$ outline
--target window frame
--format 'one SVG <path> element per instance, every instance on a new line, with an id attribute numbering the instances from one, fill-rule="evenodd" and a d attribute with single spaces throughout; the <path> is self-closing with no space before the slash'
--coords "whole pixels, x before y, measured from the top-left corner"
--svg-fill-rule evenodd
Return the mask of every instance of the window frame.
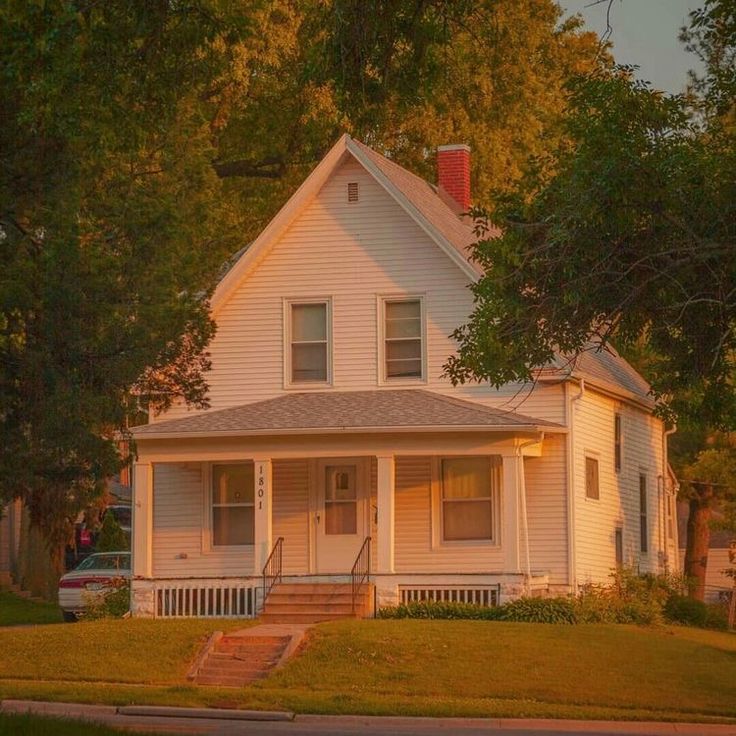
<path id="1" fill-rule="evenodd" d="M 432 457 L 431 504 L 432 548 L 436 549 L 450 547 L 489 547 L 500 548 L 502 543 L 501 536 L 501 490 L 503 486 L 503 461 L 502 456 L 493 454 L 488 455 L 468 454 L 470 455 L 445 455 Z M 491 506 L 491 536 L 487 538 L 451 540 L 444 539 L 444 501 L 442 483 L 442 464 L 443 460 L 462 459 L 481 458 L 487 460 L 490 474 L 491 488 L 490 502 Z"/>
<path id="2" fill-rule="evenodd" d="M 333 386 L 333 318 L 332 297 L 291 297 L 283 299 L 283 385 L 285 389 L 297 389 L 301 391 L 329 387 Z M 326 332 L 326 381 L 292 381 L 293 358 L 292 351 L 292 307 L 297 306 L 320 304 L 325 305 Z M 303 342 L 299 344 L 317 344 Z"/>
<path id="3" fill-rule="evenodd" d="M 255 462 L 248 460 L 234 461 L 212 462 L 207 464 L 207 485 L 208 489 L 206 495 L 207 511 L 206 515 L 207 523 L 205 552 L 220 552 L 230 550 L 254 550 L 255 544 Z M 254 542 L 249 544 L 231 545 L 215 544 L 214 537 L 214 471 L 216 466 L 232 466 L 235 465 L 253 465 L 254 489 L 253 501 L 249 503 L 237 504 L 217 504 L 218 506 L 235 507 L 253 507 L 254 535 Z"/>
<path id="4" fill-rule="evenodd" d="M 381 294 L 377 296 L 377 344 L 377 361 L 378 385 L 427 384 L 427 345 L 426 314 L 425 293 L 412 293 L 410 294 Z M 386 303 L 418 302 L 420 309 L 420 333 L 419 338 L 420 344 L 421 375 L 408 377 L 388 377 L 386 361 L 387 360 L 386 341 L 392 339 L 386 337 Z"/>
<path id="5" fill-rule="evenodd" d="M 584 476 L 585 480 L 584 484 L 585 500 L 588 501 L 600 501 L 601 494 L 600 461 L 598 455 L 587 451 L 584 456 Z M 595 462 L 597 470 L 596 473 L 596 495 L 590 495 L 588 491 L 588 462 L 590 461 Z"/>
<path id="6" fill-rule="evenodd" d="M 648 473 L 644 470 L 640 470 L 639 475 L 638 491 L 639 497 L 639 550 L 642 555 L 649 555 L 650 547 L 649 520 L 649 492 Z"/>

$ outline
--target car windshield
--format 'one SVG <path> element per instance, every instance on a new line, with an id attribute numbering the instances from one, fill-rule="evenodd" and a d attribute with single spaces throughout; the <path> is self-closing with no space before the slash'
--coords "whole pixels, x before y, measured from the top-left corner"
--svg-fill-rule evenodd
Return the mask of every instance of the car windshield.
<path id="1" fill-rule="evenodd" d="M 118 554 L 93 554 L 84 559 L 75 569 L 78 570 L 88 570 L 92 569 L 99 570 L 126 570 L 130 569 L 130 555 Z"/>

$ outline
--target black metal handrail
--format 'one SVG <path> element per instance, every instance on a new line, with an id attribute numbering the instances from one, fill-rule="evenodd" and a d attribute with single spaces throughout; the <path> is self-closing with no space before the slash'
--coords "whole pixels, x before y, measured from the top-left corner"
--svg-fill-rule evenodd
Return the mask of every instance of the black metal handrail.
<path id="1" fill-rule="evenodd" d="M 371 536 L 365 538 L 351 571 L 352 601 L 352 613 L 355 614 L 356 604 L 356 599 L 364 583 L 369 582 L 370 570 L 370 552 Z"/>
<path id="2" fill-rule="evenodd" d="M 282 552 L 284 537 L 278 537 L 268 558 L 263 568 L 263 602 L 264 604 L 274 585 L 282 580 Z"/>

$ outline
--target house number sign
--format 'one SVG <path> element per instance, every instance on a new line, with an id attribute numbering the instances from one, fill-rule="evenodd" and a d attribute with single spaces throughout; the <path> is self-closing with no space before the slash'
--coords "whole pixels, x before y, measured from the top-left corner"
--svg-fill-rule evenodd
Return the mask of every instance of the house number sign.
<path id="1" fill-rule="evenodd" d="M 256 493 L 257 497 L 258 509 L 262 511 L 267 486 L 266 481 L 265 463 L 258 463 L 257 480 L 257 488 Z"/>

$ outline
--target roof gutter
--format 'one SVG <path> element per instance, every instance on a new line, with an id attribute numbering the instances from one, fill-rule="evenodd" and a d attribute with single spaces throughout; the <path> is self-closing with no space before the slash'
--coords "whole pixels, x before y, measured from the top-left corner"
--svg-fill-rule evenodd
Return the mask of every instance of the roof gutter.
<path id="1" fill-rule="evenodd" d="M 565 427 L 552 424 L 548 426 L 534 425 L 449 425 L 409 426 L 393 427 L 389 426 L 343 427 L 320 427 L 244 430 L 177 431 L 165 432 L 146 431 L 130 433 L 137 442 L 153 439 L 196 439 L 253 436 L 306 435 L 322 434 L 326 435 L 347 433 L 355 434 L 409 433 L 416 432 L 421 433 L 468 432 L 539 433 L 550 432 L 564 434 L 569 430 Z"/>

